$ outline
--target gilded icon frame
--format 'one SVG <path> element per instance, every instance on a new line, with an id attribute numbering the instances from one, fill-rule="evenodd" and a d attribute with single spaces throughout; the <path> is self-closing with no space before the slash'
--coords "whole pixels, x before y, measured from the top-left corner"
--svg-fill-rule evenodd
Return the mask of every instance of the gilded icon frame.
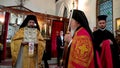
<path id="1" fill-rule="evenodd" d="M 120 18 L 116 18 L 116 30 L 120 30 Z"/>

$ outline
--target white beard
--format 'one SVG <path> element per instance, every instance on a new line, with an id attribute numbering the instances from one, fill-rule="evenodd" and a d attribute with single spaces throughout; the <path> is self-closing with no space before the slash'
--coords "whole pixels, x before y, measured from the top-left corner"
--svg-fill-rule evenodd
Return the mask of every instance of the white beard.
<path id="1" fill-rule="evenodd" d="M 71 29 L 71 36 L 73 37 L 74 34 L 76 29 Z"/>

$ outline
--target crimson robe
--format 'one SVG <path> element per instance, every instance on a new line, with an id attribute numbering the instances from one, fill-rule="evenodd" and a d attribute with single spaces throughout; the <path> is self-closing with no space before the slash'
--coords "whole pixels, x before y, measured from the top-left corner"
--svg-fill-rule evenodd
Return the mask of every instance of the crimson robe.
<path id="1" fill-rule="evenodd" d="M 68 68 L 94 68 L 94 53 L 92 40 L 89 34 L 86 30 L 87 29 L 85 29 L 82 27 L 76 31 L 74 35 L 72 43 L 71 43 L 69 56 L 68 63 Z"/>

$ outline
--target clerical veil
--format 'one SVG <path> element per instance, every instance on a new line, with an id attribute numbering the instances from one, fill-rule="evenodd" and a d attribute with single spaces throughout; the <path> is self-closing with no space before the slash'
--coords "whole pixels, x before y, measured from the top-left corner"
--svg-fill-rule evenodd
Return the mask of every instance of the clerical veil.
<path id="1" fill-rule="evenodd" d="M 29 20 L 34 20 L 36 25 L 35 24 L 35 29 L 36 27 L 39 31 L 40 30 L 37 19 L 35 15 L 27 15 L 26 19 L 24 20 L 20 27 L 21 28 L 26 27 L 28 23 Z"/>

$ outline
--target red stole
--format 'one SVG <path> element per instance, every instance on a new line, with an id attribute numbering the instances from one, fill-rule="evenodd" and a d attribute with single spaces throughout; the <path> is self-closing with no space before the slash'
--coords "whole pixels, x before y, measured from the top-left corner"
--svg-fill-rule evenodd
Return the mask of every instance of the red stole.
<path id="1" fill-rule="evenodd" d="M 102 42 L 102 51 L 100 57 L 102 65 L 102 68 L 113 68 L 112 57 L 112 55 L 110 45 L 110 41 L 108 40 L 106 40 Z"/>
<path id="2" fill-rule="evenodd" d="M 87 31 L 82 27 L 83 28 L 81 28 L 78 30 L 76 32 L 73 39 L 71 46 L 69 58 L 68 63 L 68 68 L 94 68 L 94 57 L 93 46 L 90 35 L 89 35 Z"/>

